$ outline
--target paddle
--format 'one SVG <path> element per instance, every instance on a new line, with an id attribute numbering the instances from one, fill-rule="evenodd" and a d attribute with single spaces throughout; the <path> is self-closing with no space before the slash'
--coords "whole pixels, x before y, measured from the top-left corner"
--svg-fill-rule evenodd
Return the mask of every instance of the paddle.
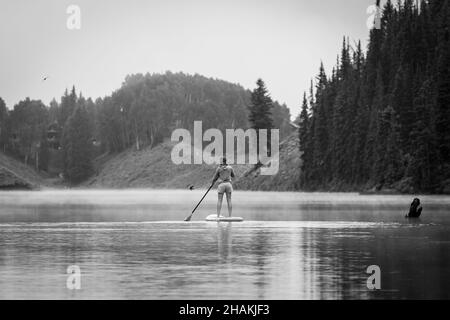
<path id="1" fill-rule="evenodd" d="M 202 202 L 207 195 L 210 191 L 214 185 L 215 181 L 214 181 L 209 188 L 205 194 L 197 205 L 192 212 L 190 216 L 189 216 L 183 221 L 187 222 L 191 221 L 191 219 L 195 212 Z"/>

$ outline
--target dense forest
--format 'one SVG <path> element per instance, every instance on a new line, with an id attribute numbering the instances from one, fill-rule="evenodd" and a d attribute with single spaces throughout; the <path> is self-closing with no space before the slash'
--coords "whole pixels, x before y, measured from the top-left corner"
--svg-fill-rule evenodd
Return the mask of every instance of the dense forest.
<path id="1" fill-rule="evenodd" d="M 92 161 L 96 156 L 106 153 L 117 153 L 129 148 L 140 150 L 145 147 L 153 147 L 170 137 L 173 130 L 177 128 L 193 129 L 194 121 L 199 120 L 203 121 L 203 129 L 216 128 L 221 130 L 237 128 L 247 129 L 254 126 L 249 118 L 252 101 L 252 92 L 238 85 L 197 75 L 168 72 L 164 74 L 139 74 L 127 76 L 121 87 L 109 96 L 94 101 L 90 98 L 86 98 L 74 88 L 64 93 L 59 103 L 54 99 L 48 107 L 40 101 L 26 99 L 18 103 L 9 111 L 0 98 L 0 145 L 3 150 L 37 169 L 56 174 L 63 173 L 64 178 L 69 182 L 75 184 L 87 179 L 93 172 Z M 263 87 L 266 101 L 271 106 L 267 111 L 270 116 L 270 128 L 280 129 L 281 138 L 285 137 L 292 131 L 289 109 L 270 98 L 262 80 L 257 82 L 258 88 Z"/>
<path id="2" fill-rule="evenodd" d="M 450 192 L 450 25 L 450 2 L 446 0 L 421 1 L 418 5 L 411 0 L 395 2 L 387 1 L 382 9 L 381 28 L 371 30 L 367 52 L 363 53 L 361 45 L 344 39 L 341 53 L 331 75 L 327 75 L 321 65 L 314 87 L 304 96 L 302 110 L 298 120 L 300 125 L 299 134 L 302 157 L 302 172 L 299 187 L 306 190 L 330 190 L 393 189 L 405 192 Z"/>
<path id="3" fill-rule="evenodd" d="M 360 43 L 352 43 L 345 37 L 335 66 L 328 76 L 322 64 L 309 92 L 303 95 L 301 112 L 298 118 L 301 171 L 300 178 L 294 178 L 299 190 L 356 191 L 364 190 L 376 192 L 392 190 L 406 192 L 450 193 L 450 2 L 445 0 L 399 0 L 395 3 L 389 0 L 383 5 L 380 25 L 370 31 L 368 48 L 364 50 Z M 172 131 L 177 128 L 193 129 L 194 120 L 203 120 L 203 129 L 216 128 L 223 130 L 237 128 L 278 128 L 282 140 L 292 133 L 289 108 L 272 100 L 264 82 L 259 78 L 253 91 L 247 90 L 239 85 L 198 75 L 168 72 L 164 74 L 138 74 L 127 76 L 121 87 L 110 95 L 93 101 L 72 89 L 64 93 L 59 102 L 54 99 L 48 107 L 40 101 L 27 98 L 9 110 L 0 97 L 0 149 L 39 170 L 62 175 L 69 182 L 75 184 L 81 182 L 93 174 L 92 161 L 99 155 L 116 153 L 132 148 L 138 151 L 146 147 L 153 148 L 171 136 Z"/>

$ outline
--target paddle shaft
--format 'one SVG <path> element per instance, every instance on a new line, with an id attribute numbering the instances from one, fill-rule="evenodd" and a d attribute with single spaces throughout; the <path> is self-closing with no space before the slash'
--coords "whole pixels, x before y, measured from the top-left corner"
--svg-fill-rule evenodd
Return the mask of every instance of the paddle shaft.
<path id="1" fill-rule="evenodd" d="M 210 191 L 214 185 L 214 184 L 213 182 L 205 194 L 194 209 L 191 214 L 186 220 L 190 220 L 197 209 L 205 198 Z"/>
<path id="2" fill-rule="evenodd" d="M 204 199 L 210 191 L 212 188 L 214 184 L 212 184 L 207 191 L 200 201 L 197 205 L 192 212 L 193 215 L 197 209 L 200 205 Z"/>

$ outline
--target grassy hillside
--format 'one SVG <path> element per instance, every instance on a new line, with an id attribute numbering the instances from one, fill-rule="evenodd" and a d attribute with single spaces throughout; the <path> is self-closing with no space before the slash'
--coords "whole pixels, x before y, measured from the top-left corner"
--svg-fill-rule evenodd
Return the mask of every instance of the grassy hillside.
<path id="1" fill-rule="evenodd" d="M 204 165 L 178 165 L 173 164 L 170 157 L 172 148 L 176 143 L 166 141 L 154 148 L 148 147 L 140 151 L 128 150 L 116 155 L 108 155 L 97 159 L 95 163 L 97 174 L 85 183 L 83 186 L 97 188 L 151 188 L 174 189 L 184 189 L 189 185 L 193 185 L 197 188 L 206 188 L 214 173 L 215 167 Z M 237 173 L 243 174 L 250 167 L 242 166 L 236 166 Z"/>
<path id="2" fill-rule="evenodd" d="M 236 180 L 235 189 L 259 191 L 293 191 L 298 190 L 298 185 L 300 173 L 300 163 L 301 165 L 298 138 L 298 134 L 295 132 L 280 144 L 280 165 L 278 174 L 273 176 L 264 176 L 260 175 L 258 170 L 250 170 Z"/>
<path id="3" fill-rule="evenodd" d="M 1 175 L 5 180 L 8 176 L 8 180 L 13 178 L 18 180 L 29 186 L 30 188 L 34 189 L 42 187 L 50 187 L 54 185 L 53 180 L 48 178 L 48 177 L 37 172 L 32 168 L 24 164 L 19 161 L 0 152 L 0 169 L 5 168 L 5 175 Z M 2 181 L 6 184 L 7 184 L 7 181 Z M 1 180 L 0 184 L 2 184 Z"/>
<path id="4" fill-rule="evenodd" d="M 210 182 L 216 166 L 200 165 L 173 165 L 170 156 L 174 143 L 167 141 L 152 149 L 148 147 L 140 151 L 128 150 L 116 155 L 104 155 L 96 160 L 96 175 L 80 187 L 101 188 L 151 188 L 174 189 L 184 189 L 193 184 L 197 188 L 206 188 Z M 278 190 L 283 191 L 294 190 L 299 174 L 299 159 L 297 135 L 293 134 L 280 145 L 280 170 L 277 176 L 262 176 L 250 165 L 233 165 L 237 177 L 235 185 L 237 189 L 246 190 Z"/>
<path id="5" fill-rule="evenodd" d="M 148 147 L 140 151 L 128 150 L 118 154 L 107 154 L 95 159 L 96 174 L 79 187 L 84 188 L 110 188 L 114 189 L 139 188 L 184 189 L 191 185 L 197 188 L 207 188 L 215 171 L 215 166 L 201 165 L 173 165 L 170 156 L 174 143 L 167 141 L 152 149 Z M 295 132 L 280 144 L 280 169 L 278 174 L 274 176 L 261 176 L 254 166 L 248 165 L 233 165 L 237 177 L 234 185 L 237 190 L 289 191 L 296 190 L 300 165 L 297 134 Z M 0 169 L 5 168 L 3 176 L 6 184 L 6 177 L 13 177 L 34 189 L 41 188 L 63 186 L 56 179 L 52 179 L 45 175 L 37 172 L 32 168 L 0 152 Z"/>

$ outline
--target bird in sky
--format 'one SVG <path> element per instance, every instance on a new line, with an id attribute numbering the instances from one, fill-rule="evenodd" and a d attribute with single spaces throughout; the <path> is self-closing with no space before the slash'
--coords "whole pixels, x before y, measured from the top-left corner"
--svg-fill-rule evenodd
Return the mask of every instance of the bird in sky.
<path id="1" fill-rule="evenodd" d="M 42 82 L 47 80 L 49 77 L 50 76 L 45 76 L 42 78 Z"/>

